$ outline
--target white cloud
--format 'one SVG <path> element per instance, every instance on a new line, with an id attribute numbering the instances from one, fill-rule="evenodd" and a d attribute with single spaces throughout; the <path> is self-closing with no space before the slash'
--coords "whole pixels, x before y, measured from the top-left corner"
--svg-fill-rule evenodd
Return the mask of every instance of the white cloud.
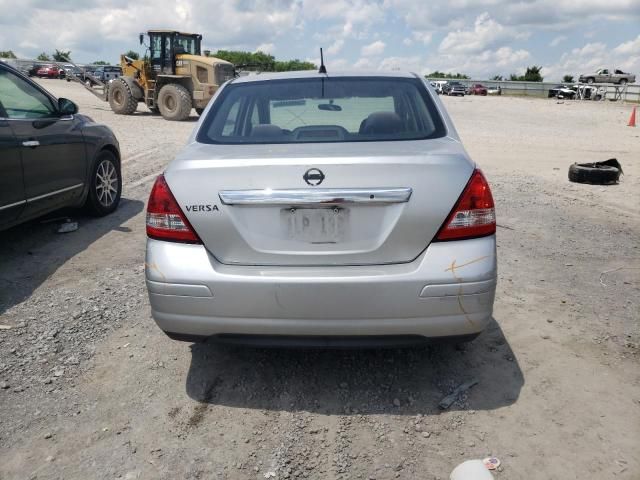
<path id="1" fill-rule="evenodd" d="M 524 62 L 530 60 L 531 54 L 527 50 L 521 49 L 515 50 L 510 47 L 501 47 L 496 50 L 484 50 L 473 55 L 461 54 L 441 54 L 428 58 L 429 65 L 436 65 L 438 70 L 453 73 L 464 73 L 478 79 L 485 78 L 498 74 L 505 74 L 520 70 L 524 70 Z"/>
<path id="2" fill-rule="evenodd" d="M 370 44 L 362 47 L 361 54 L 363 57 L 367 57 L 380 55 L 384 52 L 386 45 L 384 41 L 377 40 Z"/>
<path id="3" fill-rule="evenodd" d="M 339 53 L 342 49 L 344 45 L 344 40 L 342 39 L 337 39 L 331 46 L 327 48 L 327 53 L 331 54 L 335 54 Z"/>
<path id="4" fill-rule="evenodd" d="M 640 34 L 636 39 L 625 42 L 619 45 L 613 49 L 614 53 L 624 55 L 640 55 Z"/>
<path id="5" fill-rule="evenodd" d="M 359 60 L 355 62 L 354 67 L 355 70 L 373 70 L 375 66 L 371 59 L 364 57 L 363 57 L 359 59 Z"/>
<path id="6" fill-rule="evenodd" d="M 413 32 L 413 39 L 424 44 L 425 45 L 429 44 L 432 40 L 433 34 L 432 32 L 425 32 L 417 31 Z"/>
<path id="7" fill-rule="evenodd" d="M 273 53 L 275 50 L 275 45 L 272 43 L 262 43 L 256 47 L 255 51 L 260 51 L 266 53 Z"/>
<path id="8" fill-rule="evenodd" d="M 387 71 L 410 71 L 425 75 L 427 73 L 424 60 L 419 56 L 395 56 L 393 57 L 386 57 L 381 60 L 377 68 L 378 70 Z"/>
<path id="9" fill-rule="evenodd" d="M 561 35 L 554 37 L 550 43 L 549 42 L 549 46 L 554 47 L 558 46 L 561 43 L 566 41 L 567 40 L 567 36 L 565 35 Z"/>
<path id="10" fill-rule="evenodd" d="M 601 21 L 606 20 L 630 20 L 634 18 L 640 19 L 640 3 L 636 0 L 612 0 L 604 2 L 600 0 L 527 0 L 523 1 L 503 0 L 451 0 L 440 2 L 425 2 L 421 0 L 384 0 L 384 8 L 395 11 L 412 30 L 427 30 L 444 26 L 454 30 L 462 29 L 461 20 L 473 18 L 484 12 L 490 12 L 493 18 L 503 25 L 514 26 L 536 26 L 547 29 L 560 29 L 591 20 Z"/>
<path id="11" fill-rule="evenodd" d="M 272 43 L 285 32 L 295 29 L 302 20 L 300 4 L 293 0 L 253 0 L 251 9 L 246 9 L 241 1 L 228 1 L 216 3 L 216 23 L 212 23 L 207 16 L 200 13 L 211 10 L 211 3 L 206 0 L 178 0 L 159 9 L 156 1 L 140 0 L 132 3 L 122 0 L 103 0 L 90 4 L 74 0 L 47 2 L 39 0 L 22 0 L 18 12 L 9 0 L 0 0 L 0 45 L 20 46 L 22 56 L 34 56 L 44 50 L 49 52 L 56 48 L 71 50 L 75 61 L 91 61 L 101 59 L 114 62 L 120 53 L 137 46 L 137 36 L 141 29 L 140 19 L 144 19 L 144 26 L 180 25 L 181 30 L 203 33 L 203 48 L 215 49 L 223 47 L 242 48 L 249 51 L 261 43 Z M 64 28 L 51 28 L 52 25 L 64 25 Z"/>
<path id="12" fill-rule="evenodd" d="M 603 42 L 590 42 L 579 48 L 575 48 L 562 54 L 557 62 L 544 67 L 543 73 L 546 79 L 557 80 L 566 74 L 572 75 L 577 78 L 581 74 L 591 72 L 598 68 L 619 68 L 625 71 L 634 72 L 640 72 L 640 35 L 634 39 L 622 43 L 612 48 Z"/>
<path id="13" fill-rule="evenodd" d="M 494 46 L 498 43 L 519 38 L 525 38 L 529 33 L 504 26 L 492 19 L 488 12 L 484 12 L 475 19 L 474 25 L 472 30 L 459 30 L 448 33 L 439 46 L 439 51 L 453 54 L 479 52 Z"/>

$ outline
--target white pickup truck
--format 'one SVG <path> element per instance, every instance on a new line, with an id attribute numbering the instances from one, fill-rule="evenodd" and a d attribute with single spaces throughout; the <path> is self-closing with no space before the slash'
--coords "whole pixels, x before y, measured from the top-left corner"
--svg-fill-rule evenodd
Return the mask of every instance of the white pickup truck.
<path id="1" fill-rule="evenodd" d="M 608 83 L 623 84 L 635 82 L 636 77 L 632 74 L 624 72 L 618 69 L 613 69 L 599 68 L 595 73 L 585 74 L 581 74 L 579 78 L 579 82 L 584 83 Z"/>

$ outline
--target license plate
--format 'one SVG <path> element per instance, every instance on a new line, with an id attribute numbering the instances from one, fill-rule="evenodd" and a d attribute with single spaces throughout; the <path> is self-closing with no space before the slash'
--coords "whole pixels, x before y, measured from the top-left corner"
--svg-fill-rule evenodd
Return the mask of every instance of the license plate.
<path id="1" fill-rule="evenodd" d="M 302 241 L 309 243 L 335 243 L 343 241 L 348 221 L 348 210 L 343 208 L 315 208 L 313 209 L 285 209 L 280 212 L 289 238 Z"/>

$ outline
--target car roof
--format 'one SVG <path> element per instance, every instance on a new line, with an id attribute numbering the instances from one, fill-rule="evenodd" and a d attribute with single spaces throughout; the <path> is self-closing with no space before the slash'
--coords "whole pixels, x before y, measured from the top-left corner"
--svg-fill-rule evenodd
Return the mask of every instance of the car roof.
<path id="1" fill-rule="evenodd" d="M 308 70 L 304 71 L 276 72 L 262 73 L 244 76 L 235 79 L 232 83 L 247 83 L 274 80 L 294 79 L 317 78 L 323 77 L 327 78 L 346 77 L 371 78 L 375 77 L 396 78 L 416 78 L 416 74 L 408 72 L 392 71 L 393 72 L 385 71 L 366 72 L 358 71 L 349 71 L 329 72 L 326 74 L 321 74 L 316 70 Z"/>

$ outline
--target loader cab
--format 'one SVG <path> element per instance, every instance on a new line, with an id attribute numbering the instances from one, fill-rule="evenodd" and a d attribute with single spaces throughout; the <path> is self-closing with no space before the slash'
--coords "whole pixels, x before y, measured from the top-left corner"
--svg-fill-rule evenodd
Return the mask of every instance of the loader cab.
<path id="1" fill-rule="evenodd" d="M 148 32 L 149 38 L 149 55 L 151 67 L 154 75 L 161 74 L 175 74 L 176 60 L 176 55 L 182 54 L 201 55 L 201 45 L 202 35 L 185 33 L 174 31 L 156 30 Z"/>

